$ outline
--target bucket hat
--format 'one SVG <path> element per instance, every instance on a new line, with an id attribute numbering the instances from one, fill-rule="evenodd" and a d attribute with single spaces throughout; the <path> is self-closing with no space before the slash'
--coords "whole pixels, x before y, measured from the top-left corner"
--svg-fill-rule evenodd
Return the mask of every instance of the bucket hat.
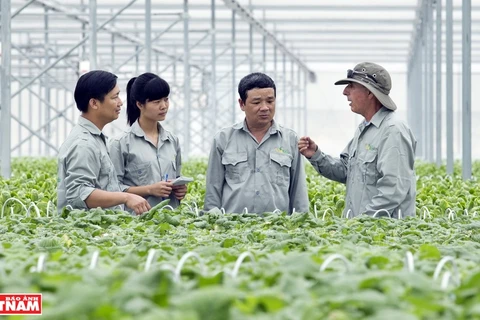
<path id="1" fill-rule="evenodd" d="M 347 84 L 353 82 L 361 84 L 374 94 L 381 104 L 392 111 L 396 110 L 396 105 L 389 95 L 392 85 L 391 77 L 386 69 L 377 64 L 369 62 L 363 62 L 356 65 L 353 70 L 347 70 L 347 78 L 335 82 L 335 85 Z"/>

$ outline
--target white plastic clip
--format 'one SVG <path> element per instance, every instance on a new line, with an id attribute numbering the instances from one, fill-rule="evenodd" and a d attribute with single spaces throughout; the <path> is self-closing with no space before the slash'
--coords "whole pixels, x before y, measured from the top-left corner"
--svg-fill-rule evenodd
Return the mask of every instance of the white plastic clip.
<path id="1" fill-rule="evenodd" d="M 329 210 L 331 212 L 332 216 L 334 215 L 334 211 L 330 208 L 327 208 L 324 212 L 322 217 L 322 221 L 326 220 L 325 219 L 326 214 Z"/>
<path id="2" fill-rule="evenodd" d="M 252 262 L 255 262 L 255 258 L 254 258 L 253 254 L 247 251 L 248 252 L 243 252 L 237 259 L 235 263 L 234 267 L 231 273 L 232 278 L 236 278 L 238 274 L 240 267 L 245 258 L 249 257 Z"/>
<path id="3" fill-rule="evenodd" d="M 182 268 L 186 261 L 191 257 L 196 258 L 203 268 L 203 263 L 199 255 L 196 253 L 192 251 L 189 251 L 182 256 L 176 267 L 174 274 L 174 278 L 176 282 L 180 281 L 181 271 Z"/>
<path id="4" fill-rule="evenodd" d="M 405 268 L 410 272 L 414 272 L 414 259 L 413 254 L 409 251 L 407 251 L 405 257 Z"/>
<path id="5" fill-rule="evenodd" d="M 23 202 L 16 198 L 14 197 L 10 197 L 12 198 L 7 199 L 4 203 L 2 207 L 1 218 L 3 218 L 4 214 L 4 210 L 8 202 L 12 201 L 17 202 L 21 205 L 27 214 L 28 214 L 28 212 L 27 208 L 24 204 Z M 13 208 L 11 208 L 11 213 L 13 213 Z"/>
<path id="6" fill-rule="evenodd" d="M 327 268 L 330 263 L 337 259 L 341 260 L 344 263 L 346 271 L 350 271 L 350 265 L 348 260 L 343 255 L 339 254 L 334 254 L 330 256 L 322 263 L 322 264 L 320 268 L 321 273 L 323 271 Z"/>

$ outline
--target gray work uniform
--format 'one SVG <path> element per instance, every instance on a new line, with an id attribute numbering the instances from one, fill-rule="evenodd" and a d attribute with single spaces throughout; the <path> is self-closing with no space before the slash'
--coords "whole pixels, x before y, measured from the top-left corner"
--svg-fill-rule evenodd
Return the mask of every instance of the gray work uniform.
<path id="1" fill-rule="evenodd" d="M 96 189 L 113 192 L 121 192 L 116 176 L 113 165 L 110 159 L 106 145 L 106 136 L 90 121 L 83 117 L 79 117 L 78 123 L 73 129 L 65 141 L 60 148 L 58 156 L 58 185 L 57 189 L 58 199 L 58 203 L 57 207 L 59 212 L 66 206 L 69 205 L 75 209 L 88 209 L 87 205 L 85 201 L 92 192 Z M 113 209 L 123 209 L 123 204 L 112 208 Z"/>
<path id="2" fill-rule="evenodd" d="M 174 135 L 165 129 L 158 122 L 159 137 L 158 135 L 157 147 L 150 141 L 143 130 L 139 125 L 137 120 L 124 134 L 117 138 L 110 140 L 109 146 L 110 156 L 115 167 L 120 186 L 123 192 L 134 186 L 143 186 L 153 184 L 161 181 L 165 181 L 165 176 L 168 175 L 168 180 L 172 180 L 180 176 L 181 168 L 181 152 L 178 138 Z M 146 199 L 152 207 L 163 200 L 161 197 L 149 196 Z M 175 198 L 173 191 L 169 198 L 170 200 L 169 205 L 175 208 L 180 204 L 179 200 Z"/>
<path id="3" fill-rule="evenodd" d="M 356 131 L 354 137 L 342 153 L 340 159 L 329 156 L 318 150 L 309 161 L 320 174 L 330 179 L 346 184 L 346 197 L 344 214 L 348 213 L 350 217 L 362 214 L 374 215 L 377 210 L 385 209 L 393 218 L 398 218 L 400 210 L 402 217 L 415 215 L 416 181 L 414 166 L 416 143 L 414 135 L 405 123 L 399 120 L 394 112 L 382 107 L 372 118 L 370 123 L 362 122 Z M 377 216 L 387 215 L 383 210 L 378 212 Z"/>
<path id="4" fill-rule="evenodd" d="M 277 209 L 291 213 L 294 207 L 297 212 L 308 212 L 309 206 L 304 165 L 297 146 L 298 138 L 294 131 L 284 128 L 273 121 L 271 126 L 259 144 L 243 121 L 223 130 L 215 135 L 209 159 L 207 171 L 206 192 L 204 209 L 209 210 L 215 207 L 223 207 L 228 213 L 241 213 L 246 206 L 249 212 L 259 213 L 271 212 Z"/>

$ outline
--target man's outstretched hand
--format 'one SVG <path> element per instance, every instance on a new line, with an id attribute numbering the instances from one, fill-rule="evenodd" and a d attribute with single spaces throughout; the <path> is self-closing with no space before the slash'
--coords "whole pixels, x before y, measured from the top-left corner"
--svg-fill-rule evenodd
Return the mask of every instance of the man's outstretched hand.
<path id="1" fill-rule="evenodd" d="M 314 155 L 318 148 L 317 144 L 309 137 L 302 137 L 299 139 L 298 146 L 299 152 L 307 158 L 309 159 L 310 158 Z"/>

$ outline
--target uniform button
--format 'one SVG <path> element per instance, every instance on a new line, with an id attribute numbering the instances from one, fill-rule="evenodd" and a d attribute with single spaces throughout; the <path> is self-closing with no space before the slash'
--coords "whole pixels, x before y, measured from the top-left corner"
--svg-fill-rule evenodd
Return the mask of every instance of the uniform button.
<path id="1" fill-rule="evenodd" d="M 257 197 L 260 193 L 259 191 L 256 191 L 256 192 Z"/>
<path id="2" fill-rule="evenodd" d="M 258 168 L 255 170 L 258 172 L 260 172 L 260 169 Z"/>

